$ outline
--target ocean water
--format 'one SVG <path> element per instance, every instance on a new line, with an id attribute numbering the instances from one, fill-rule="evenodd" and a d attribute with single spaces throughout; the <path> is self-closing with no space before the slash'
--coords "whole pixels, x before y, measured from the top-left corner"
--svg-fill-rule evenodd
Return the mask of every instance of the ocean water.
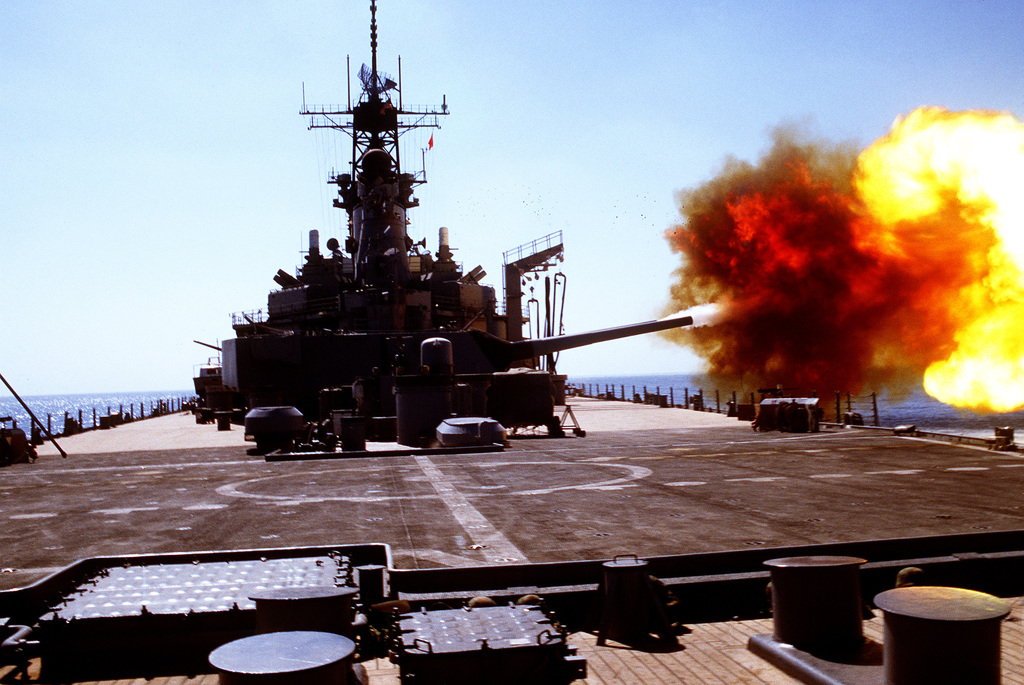
<path id="1" fill-rule="evenodd" d="M 928 395 L 921 386 L 898 398 L 883 392 L 878 393 L 876 399 L 880 425 L 886 427 L 913 424 L 921 430 L 967 436 L 992 438 L 996 427 L 1013 427 L 1018 438 L 1024 438 L 1024 411 L 1001 414 L 981 414 L 958 409 L 942 403 Z M 686 394 L 693 395 L 703 390 L 706 406 L 714 410 L 717 390 L 723 412 L 734 391 L 740 400 L 749 402 L 750 392 L 757 388 L 718 387 L 700 375 L 667 374 L 663 375 L 613 376 L 570 376 L 567 382 L 571 385 L 587 384 L 603 393 L 608 386 L 620 398 L 623 387 L 628 398 L 634 392 L 642 394 L 645 385 L 648 392 L 672 393 L 675 404 L 683 405 Z M 873 405 L 871 395 L 850 396 L 850 409 L 861 414 L 866 424 L 872 424 L 874 419 Z M 822 395 L 821 402 L 827 422 L 835 419 L 835 397 Z M 841 410 L 848 411 L 847 396 L 841 395 Z"/>
<path id="2" fill-rule="evenodd" d="M 50 421 L 50 430 L 56 434 L 63 432 L 65 411 L 77 421 L 80 411 L 83 424 L 86 428 L 93 426 L 93 411 L 97 418 L 108 413 L 108 409 L 115 414 L 123 407 L 124 413 L 132 412 L 135 417 L 139 416 L 142 405 L 148 417 L 153 407 L 163 400 L 189 399 L 195 392 L 185 390 L 147 392 L 20 396 L 44 426 Z M 4 388 L 0 387 L 0 417 L 12 417 L 17 423 L 17 427 L 29 434 L 31 425 L 29 415 L 13 396 Z M 10 427 L 11 423 L 7 421 L 6 426 Z"/>

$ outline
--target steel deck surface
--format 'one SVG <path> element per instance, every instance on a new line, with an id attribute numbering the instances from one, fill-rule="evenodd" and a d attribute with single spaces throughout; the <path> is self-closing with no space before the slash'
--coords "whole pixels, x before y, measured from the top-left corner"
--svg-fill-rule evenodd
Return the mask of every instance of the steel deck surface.
<path id="1" fill-rule="evenodd" d="M 108 452 L 84 443 L 89 452 L 77 451 L 74 438 L 65 441 L 69 459 L 41 456 L 37 463 L 13 465 L 0 472 L 0 544 L 4 550 L 0 589 L 23 586 L 86 556 L 381 542 L 390 544 L 398 569 L 604 559 L 620 554 L 647 556 L 876 539 L 1019 529 L 1024 498 L 1024 458 L 1020 455 L 909 438 L 878 431 L 834 430 L 813 434 L 756 433 L 745 423 L 712 414 L 615 402 L 575 400 L 573 406 L 588 435 L 584 438 L 518 439 L 503 453 L 371 457 L 338 461 L 269 462 L 249 454 L 238 427 L 227 436 L 210 425 L 186 425 L 196 446 L 160 449 L 161 422 L 174 435 L 192 418 L 179 414 L 81 437 L 130 443 Z M 205 438 L 236 443 L 204 447 Z M 128 438 L 137 427 L 155 434 Z M 632 429 L 601 430 L 621 423 Z"/>
<path id="2" fill-rule="evenodd" d="M 269 462 L 248 453 L 239 429 L 224 433 L 179 414 L 64 440 L 67 461 L 42 453 L 38 463 L 13 466 L 0 471 L 1 589 L 25 586 L 83 557 L 378 542 L 391 544 L 396 568 L 431 568 L 604 559 L 620 554 L 652 556 L 932 535 L 944 535 L 1020 529 L 1024 487 L 1024 458 L 1018 455 L 869 431 L 835 429 L 816 434 L 754 433 L 747 424 L 713 414 L 574 398 L 573 408 L 588 437 L 560 440 L 516 438 L 504 453 L 370 457 L 338 461 Z M 569 639 L 588 659 L 590 683 L 647 682 L 796 683 L 745 649 L 749 636 L 772 631 L 768 620 L 691 625 L 677 653 L 649 653 L 614 645 L 600 647 L 584 632 Z M 1021 683 L 1019 606 L 1004 628 L 1004 681 Z M 397 683 L 397 669 L 382 661 L 367 663 L 373 683 Z M 177 683 L 214 682 L 211 675 L 168 679 Z M 877 618 L 864 628 L 869 637 L 881 629 Z"/>

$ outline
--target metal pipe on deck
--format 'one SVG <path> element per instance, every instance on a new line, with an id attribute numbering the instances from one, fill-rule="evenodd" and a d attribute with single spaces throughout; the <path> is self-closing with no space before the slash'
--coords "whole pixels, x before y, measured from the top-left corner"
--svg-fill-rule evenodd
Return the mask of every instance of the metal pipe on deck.
<path id="1" fill-rule="evenodd" d="M 0 379 L 3 383 L 25 410 L 36 424 L 45 432 L 47 437 L 62 456 L 63 458 L 67 458 L 67 454 L 58 444 L 50 432 L 48 428 L 44 427 L 43 425 L 6 379 L 0 373 Z"/>

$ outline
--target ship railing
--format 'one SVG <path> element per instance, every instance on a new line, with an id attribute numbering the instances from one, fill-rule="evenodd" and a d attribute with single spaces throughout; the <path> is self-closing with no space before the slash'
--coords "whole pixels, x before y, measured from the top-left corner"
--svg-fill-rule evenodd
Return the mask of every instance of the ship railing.
<path id="1" fill-rule="evenodd" d="M 336 104 L 330 104 L 312 105 L 306 104 L 300 112 L 300 116 L 325 115 L 336 115 L 351 114 L 351 107 L 348 105 Z M 440 115 L 448 113 L 443 109 L 439 109 L 437 105 L 403 105 L 399 114 L 414 115 Z"/>
<path id="2" fill-rule="evenodd" d="M 340 296 L 334 296 L 310 300 L 292 305 L 274 305 L 274 316 L 315 315 L 326 311 L 335 312 L 340 310 L 341 305 Z M 232 313 L 232 327 L 265 323 L 269 320 L 269 313 L 263 309 L 251 311 Z"/>
<path id="3" fill-rule="evenodd" d="M 526 257 L 556 246 L 562 244 L 562 231 L 559 230 L 537 239 L 530 242 L 511 249 L 503 253 L 504 264 L 510 264 L 516 262 Z"/>
<path id="4" fill-rule="evenodd" d="M 870 417 L 871 425 L 880 426 L 880 420 L 877 393 L 873 392 L 868 395 L 860 396 L 853 395 L 849 392 L 843 393 L 836 391 L 834 401 L 835 423 L 846 425 L 865 425 L 866 420 Z"/>
<path id="5" fill-rule="evenodd" d="M 231 321 L 233 327 L 262 323 L 265 321 L 266 315 L 263 309 L 231 313 Z"/>

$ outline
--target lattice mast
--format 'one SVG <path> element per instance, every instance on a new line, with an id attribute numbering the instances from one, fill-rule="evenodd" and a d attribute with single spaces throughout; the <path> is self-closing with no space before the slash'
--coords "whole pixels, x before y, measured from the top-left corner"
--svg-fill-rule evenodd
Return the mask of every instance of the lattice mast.
<path id="1" fill-rule="evenodd" d="M 407 131 L 416 128 L 440 128 L 438 117 L 449 114 L 447 106 L 403 109 L 401 95 L 400 57 L 398 83 L 377 69 L 377 44 L 376 1 L 372 0 L 370 31 L 371 67 L 363 64 L 359 71 L 362 92 L 355 107 L 349 102 L 346 109 L 334 106 L 303 106 L 301 114 L 309 117 L 309 128 L 328 128 L 346 132 L 352 139 L 351 172 L 330 176 L 329 183 L 338 185 L 338 196 L 333 203 L 335 207 L 345 209 L 349 216 L 349 234 L 345 249 L 354 256 L 356 280 L 364 285 L 388 291 L 405 286 L 410 278 L 408 252 L 413 242 L 406 235 L 407 210 L 419 204 L 413 196 L 414 187 L 426 181 L 414 174 L 402 172 L 399 139 Z M 391 97 L 397 93 L 397 105 Z"/>

